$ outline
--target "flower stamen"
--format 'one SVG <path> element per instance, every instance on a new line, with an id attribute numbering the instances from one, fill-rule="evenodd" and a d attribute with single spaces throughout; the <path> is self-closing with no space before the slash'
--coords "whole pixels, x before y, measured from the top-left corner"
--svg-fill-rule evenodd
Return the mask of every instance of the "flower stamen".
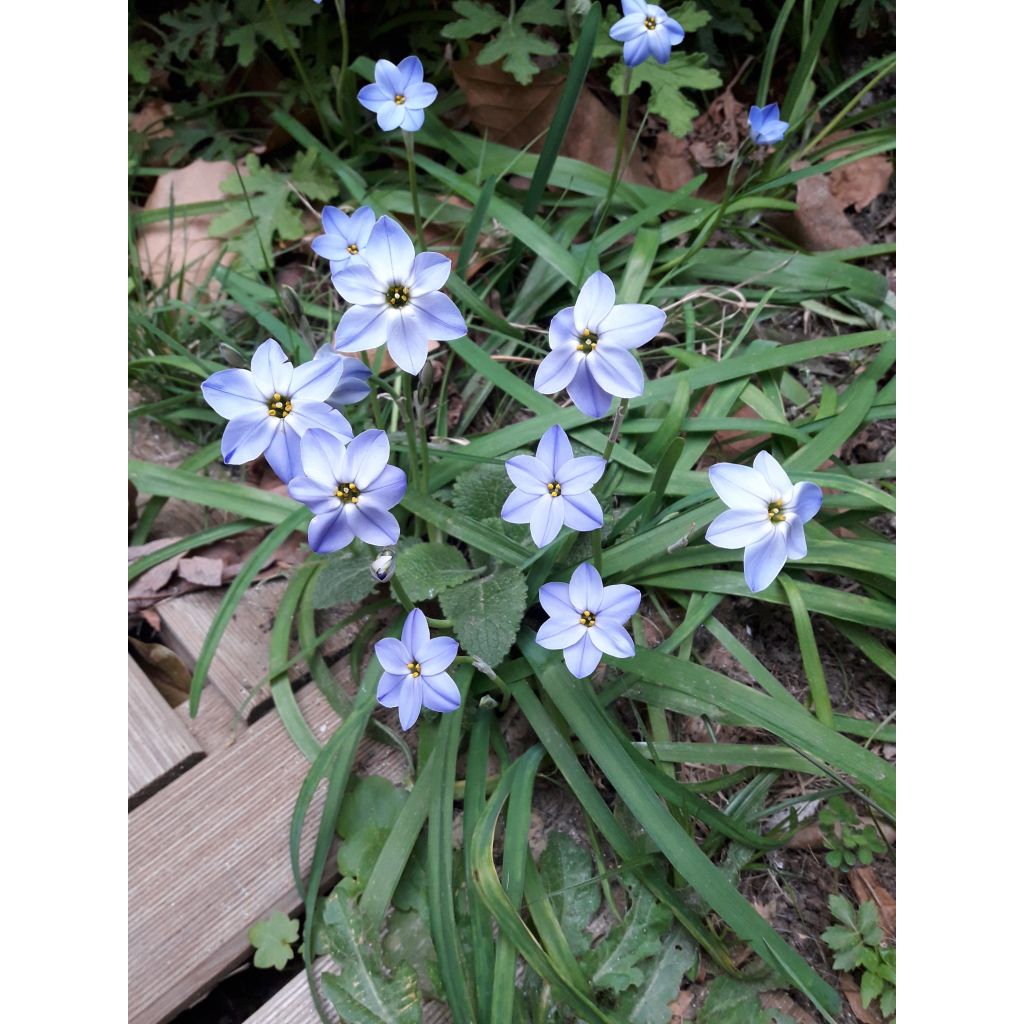
<path id="1" fill-rule="evenodd" d="M 644 26 L 647 30 L 652 31 L 657 27 L 657 22 L 655 17 L 647 15 L 644 20 Z"/>
<path id="2" fill-rule="evenodd" d="M 593 627 L 596 623 L 596 615 L 592 612 L 588 610 L 584 610 L 581 614 L 579 621 L 581 625 L 582 625 L 589 629 Z"/>
<path id="3" fill-rule="evenodd" d="M 268 402 L 268 415 L 275 418 L 285 418 L 292 410 L 292 404 L 290 398 L 279 393 L 275 392 L 272 397 Z"/>
<path id="4" fill-rule="evenodd" d="M 547 484 L 547 488 L 549 495 L 553 498 L 561 496 L 561 484 L 555 480 Z"/>
<path id="5" fill-rule="evenodd" d="M 776 500 L 768 504 L 768 518 L 771 523 L 777 523 L 785 521 L 786 517 L 783 511 L 783 504 L 781 500 Z"/>
<path id="6" fill-rule="evenodd" d="M 411 676 L 414 678 L 418 678 L 421 674 L 422 669 L 420 663 L 411 660 L 407 665 Z"/>
<path id="7" fill-rule="evenodd" d="M 338 483 L 336 490 L 336 496 L 344 503 L 357 504 L 360 491 L 354 482 Z"/>
<path id="8" fill-rule="evenodd" d="M 394 95 L 394 103 L 399 106 L 404 105 L 406 101 L 406 98 L 403 94 L 399 93 Z"/>
<path id="9" fill-rule="evenodd" d="M 385 297 L 389 305 L 394 308 L 401 308 L 407 305 L 410 300 L 410 291 L 408 287 L 395 282 L 385 291 Z"/>
<path id="10" fill-rule="evenodd" d="M 359 253 L 359 246 L 355 243 L 351 243 L 347 246 L 347 250 L 351 255 L 355 255 Z"/>
<path id="11" fill-rule="evenodd" d="M 588 355 L 596 349 L 598 342 L 598 335 L 592 332 L 589 328 L 585 328 L 578 338 L 579 343 L 577 344 L 576 349 Z"/>

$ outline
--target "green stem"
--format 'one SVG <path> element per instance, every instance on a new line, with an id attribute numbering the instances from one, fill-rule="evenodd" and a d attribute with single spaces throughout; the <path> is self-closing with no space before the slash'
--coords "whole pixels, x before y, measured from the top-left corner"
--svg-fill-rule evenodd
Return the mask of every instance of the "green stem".
<path id="1" fill-rule="evenodd" d="M 626 128 L 630 92 L 629 87 L 632 68 L 627 65 L 622 82 L 623 91 L 620 101 L 620 108 L 615 156 L 612 173 L 598 226 L 593 234 L 594 238 L 599 235 L 611 206 L 618 183 L 624 152 Z"/>
<path id="2" fill-rule="evenodd" d="M 294 65 L 319 122 L 325 145 L 330 138 L 330 134 L 304 66 L 294 49 L 288 41 L 288 34 L 281 22 L 277 13 L 274 0 L 268 0 L 268 7 L 280 37 L 285 41 L 285 47 Z"/>
<path id="3" fill-rule="evenodd" d="M 625 416 L 628 409 L 629 399 L 620 398 L 619 403 L 616 409 L 606 445 L 602 457 L 607 464 L 615 445 L 618 441 Z"/>
<path id="4" fill-rule="evenodd" d="M 437 629 L 450 629 L 453 627 L 453 623 L 451 619 L 425 617 L 429 627 Z"/>
<path id="5" fill-rule="evenodd" d="M 406 611 L 410 611 L 414 608 L 414 604 L 409 598 L 397 577 L 393 576 L 391 580 L 391 585 L 395 593 L 403 607 Z"/>
<path id="6" fill-rule="evenodd" d="M 338 78 L 335 97 L 335 105 L 350 147 L 354 145 L 354 135 L 352 129 L 351 120 L 347 115 L 348 95 L 346 87 L 349 69 L 349 60 L 350 50 L 346 11 L 346 0 L 335 0 L 335 5 L 337 10 L 342 42 L 342 52 L 340 72 Z"/>
<path id="7" fill-rule="evenodd" d="M 413 208 L 416 235 L 418 246 L 422 252 L 425 248 L 425 243 L 416 180 L 416 175 L 414 157 L 414 133 L 403 130 L 408 166 L 409 185 Z"/>
<path id="8" fill-rule="evenodd" d="M 598 529 L 590 532 L 593 564 L 599 575 L 601 574 L 602 566 L 601 529 Z"/>

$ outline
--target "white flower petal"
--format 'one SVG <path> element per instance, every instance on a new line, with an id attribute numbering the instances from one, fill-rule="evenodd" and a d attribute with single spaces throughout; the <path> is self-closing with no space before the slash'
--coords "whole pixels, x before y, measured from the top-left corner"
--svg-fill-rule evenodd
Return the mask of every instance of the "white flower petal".
<path id="1" fill-rule="evenodd" d="M 578 334 L 587 328 L 596 332 L 598 325 L 611 310 L 615 300 L 615 290 L 610 278 L 601 271 L 595 271 L 587 280 L 582 287 L 574 308 L 574 324 Z"/>
<path id="2" fill-rule="evenodd" d="M 718 515 L 708 527 L 705 538 L 710 543 L 717 547 L 731 549 L 744 547 L 758 542 L 768 535 L 774 528 L 768 517 L 766 509 L 763 505 L 756 509 L 730 509 Z"/>
<path id="3" fill-rule="evenodd" d="M 729 463 L 719 463 L 710 467 L 709 475 L 712 486 L 720 498 L 731 508 L 760 509 L 767 515 L 768 503 L 779 496 L 763 475 L 753 468 Z"/>
<path id="4" fill-rule="evenodd" d="M 784 522 L 775 526 L 771 533 L 758 542 L 747 547 L 744 553 L 744 573 L 747 584 L 751 591 L 755 593 L 762 591 L 772 583 L 785 564 L 787 553 L 787 540 L 788 530 Z"/>

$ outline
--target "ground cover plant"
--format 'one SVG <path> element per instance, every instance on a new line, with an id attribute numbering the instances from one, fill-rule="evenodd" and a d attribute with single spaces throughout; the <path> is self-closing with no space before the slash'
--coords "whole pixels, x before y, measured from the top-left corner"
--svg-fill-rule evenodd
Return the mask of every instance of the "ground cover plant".
<path id="1" fill-rule="evenodd" d="M 688 2 L 677 8 L 588 2 L 315 4 L 312 0 L 202 0 L 168 10 L 136 6 L 130 49 L 134 120 L 130 186 L 136 199 L 129 250 L 131 411 L 192 448 L 179 467 L 133 459 L 129 479 L 146 501 L 131 536 L 141 549 L 171 497 L 212 510 L 209 524 L 130 563 L 130 578 L 229 538 L 256 537 L 226 592 L 188 687 L 191 713 L 203 715 L 203 687 L 218 642 L 247 588 L 278 551 L 302 538 L 270 637 L 269 689 L 284 726 L 310 763 L 288 841 L 305 910 L 300 924 L 277 915 L 250 932 L 258 967 L 305 961 L 321 1015 L 329 1002 L 344 1021 L 420 1021 L 425 1000 L 444 1002 L 454 1022 L 890 1020 L 895 1011 L 895 943 L 856 873 L 892 866 L 895 792 L 894 304 L 888 271 L 894 245 L 866 241 L 839 207 L 823 246 L 824 192 L 864 195 L 895 143 L 885 4 Z M 333 736 L 317 738 L 302 716 L 288 672 L 300 663 L 343 719 Z M 356 749 L 367 735 L 407 757 L 406 785 L 354 775 Z M 340 689 L 322 651 L 333 633 L 354 620 L 353 693 Z M 327 786 L 310 878 L 297 872 L 299 839 L 317 786 Z M 817 901 L 833 913 L 809 917 L 796 842 L 823 852 Z M 335 836 L 340 880 L 326 898 L 318 896 Z M 881 42 L 850 57 L 841 44 L 859 32 Z M 314 984 L 312 961 L 327 953 L 335 964 Z"/>

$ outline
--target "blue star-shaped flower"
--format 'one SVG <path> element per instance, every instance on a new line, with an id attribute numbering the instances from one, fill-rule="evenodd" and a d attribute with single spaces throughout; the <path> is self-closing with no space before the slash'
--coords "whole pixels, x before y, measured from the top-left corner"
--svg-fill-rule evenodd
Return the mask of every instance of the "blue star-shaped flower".
<path id="1" fill-rule="evenodd" d="M 365 86 L 357 93 L 360 104 L 376 114 L 379 127 L 385 131 L 401 128 L 413 133 L 423 126 L 425 108 L 434 102 L 438 94 L 436 87 L 423 81 L 423 66 L 418 57 L 408 56 L 396 66 L 387 60 L 377 60 L 375 68 L 375 82 Z"/>
<path id="2" fill-rule="evenodd" d="M 664 64 L 670 59 L 671 47 L 683 41 L 685 33 L 680 24 L 668 16 L 661 7 L 638 0 L 622 0 L 623 17 L 608 30 L 611 38 L 624 43 L 624 61 L 629 67 L 639 65 L 652 56 L 660 64 Z"/>
<path id="3" fill-rule="evenodd" d="M 753 105 L 748 116 L 748 124 L 750 128 L 750 138 L 756 145 L 774 145 L 782 140 L 790 124 L 779 119 L 779 109 L 778 104 L 772 103 L 763 108 Z"/>

